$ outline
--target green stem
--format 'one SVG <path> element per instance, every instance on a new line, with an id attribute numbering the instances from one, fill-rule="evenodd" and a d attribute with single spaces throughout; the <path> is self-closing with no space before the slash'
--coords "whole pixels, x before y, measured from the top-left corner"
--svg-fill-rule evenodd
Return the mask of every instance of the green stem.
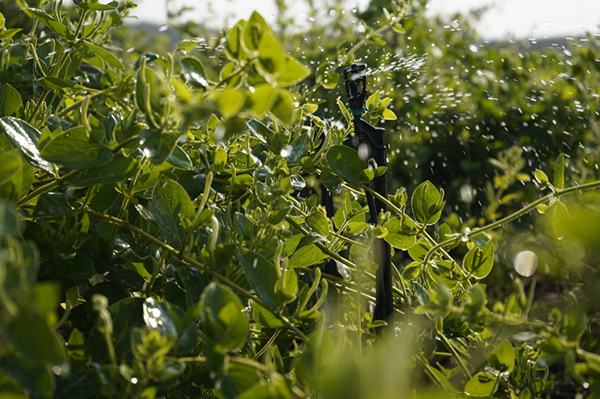
<path id="1" fill-rule="evenodd" d="M 461 369 L 464 375 L 470 379 L 472 376 L 462 359 L 456 350 L 453 345 L 444 334 L 440 331 L 436 332 L 443 344 L 448 350 Z"/>

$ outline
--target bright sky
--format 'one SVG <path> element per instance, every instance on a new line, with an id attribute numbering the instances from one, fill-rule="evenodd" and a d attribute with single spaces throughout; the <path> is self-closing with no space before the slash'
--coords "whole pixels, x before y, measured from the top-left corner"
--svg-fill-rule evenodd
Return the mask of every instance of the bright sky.
<path id="1" fill-rule="evenodd" d="M 488 4 L 492 7 L 476 25 L 481 37 L 489 39 L 506 37 L 519 38 L 539 38 L 558 36 L 573 36 L 580 35 L 587 31 L 600 34 L 600 0 L 434 0 L 430 0 L 430 13 L 450 14 L 458 11 L 467 12 L 473 8 Z M 258 11 L 269 21 L 275 20 L 276 8 L 274 0 L 173 0 L 176 5 L 187 5 L 194 7 L 194 11 L 189 13 L 189 18 L 207 23 L 215 23 L 213 16 L 218 15 L 217 24 L 234 23 L 240 18 L 247 18 L 254 9 Z M 165 23 L 165 0 L 139 0 L 139 5 L 135 13 L 141 21 Z M 295 5 L 303 2 L 296 0 L 287 0 L 298 20 L 306 18 L 303 7 Z M 346 0 L 346 5 L 356 4 L 360 8 L 368 4 L 368 0 Z"/>

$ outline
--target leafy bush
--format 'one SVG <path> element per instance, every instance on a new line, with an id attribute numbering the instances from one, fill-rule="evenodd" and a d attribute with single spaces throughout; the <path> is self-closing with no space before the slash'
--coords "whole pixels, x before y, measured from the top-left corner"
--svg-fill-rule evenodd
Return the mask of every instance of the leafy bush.
<path id="1" fill-rule="evenodd" d="M 115 55 L 110 33 L 126 18 L 133 3 L 78 1 L 68 10 L 58 1 L 40 1 L 36 9 L 18 0 L 23 25 L 7 28 L 0 17 L 0 216 L 0 308 L 0 392 L 7 397 L 208 397 L 239 398 L 293 397 L 360 398 L 486 396 L 524 398 L 582 394 L 600 396 L 597 287 L 600 280 L 595 252 L 599 230 L 595 151 L 597 70 L 584 68 L 598 55 L 593 43 L 574 50 L 572 61 L 545 64 L 549 53 L 518 54 L 494 47 L 470 49 L 471 31 L 440 30 L 422 16 L 423 3 L 392 2 L 390 10 L 365 12 L 359 31 L 352 30 L 357 16 L 334 7 L 331 24 L 314 26 L 302 34 L 273 31 L 257 12 L 228 30 L 215 53 L 197 39 L 184 39 L 173 52 L 143 53 L 133 62 Z M 337 69 L 359 59 L 372 60 L 374 69 L 386 72 L 384 51 L 399 49 L 419 54 L 430 48 L 430 35 L 442 53 L 440 70 L 394 70 L 367 101 L 367 121 L 391 120 L 386 127 L 397 134 L 391 139 L 389 175 L 408 186 L 383 199 L 391 211 L 370 221 L 364 196 L 373 192 L 368 183 L 383 171 L 346 144 L 352 134 L 349 111 L 331 91 L 338 83 Z M 382 238 L 395 248 L 394 318 L 386 321 L 373 319 L 375 264 L 372 243 Z M 572 292 L 558 299 L 547 286 L 552 280 L 540 278 L 541 294 L 534 278 L 521 278 L 502 270 L 510 253 L 517 253 L 516 270 L 526 277 L 538 266 L 569 277 L 563 284 Z M 444 204 L 484 193 L 492 199 L 479 208 L 483 215 L 469 221 Z M 454 183 L 420 167 L 437 156 L 469 173 Z M 438 93 L 454 93 L 460 83 L 470 87 L 452 107 L 439 107 L 428 99 Z M 517 228 L 510 236 L 503 227 L 537 210 L 546 216 L 532 219 L 538 235 Z M 573 80 L 556 80 L 542 93 L 535 84 L 551 81 L 556 70 L 572 71 Z M 519 148 L 538 147 L 538 169 Z M 566 128 L 572 129 L 569 157 L 561 154 Z M 572 100 L 588 118 L 575 117 L 564 103 Z M 503 129 L 521 133 L 515 143 L 502 141 Z M 322 202 L 328 192 L 336 196 L 333 215 Z M 407 153 L 415 167 L 408 173 L 399 154 Z M 494 177 L 484 164 L 489 157 L 501 172 Z M 456 75 L 450 65 L 459 61 L 468 70 Z M 512 198 L 528 202 L 499 209 Z M 477 136 L 477 126 L 494 127 Z M 515 75 L 497 82 L 490 76 Z M 514 184 L 535 179 L 522 189 Z M 458 146 L 473 157 L 465 160 Z"/>

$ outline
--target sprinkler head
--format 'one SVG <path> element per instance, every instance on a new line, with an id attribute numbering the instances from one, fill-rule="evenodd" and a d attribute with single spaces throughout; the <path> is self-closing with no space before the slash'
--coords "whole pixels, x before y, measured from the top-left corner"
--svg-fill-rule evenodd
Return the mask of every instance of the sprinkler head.
<path id="1" fill-rule="evenodd" d="M 366 88 L 366 64 L 352 64 L 351 66 L 344 69 L 344 74 L 346 94 L 349 104 L 351 112 L 354 116 L 360 116 L 366 112 L 365 102 L 367 93 Z"/>

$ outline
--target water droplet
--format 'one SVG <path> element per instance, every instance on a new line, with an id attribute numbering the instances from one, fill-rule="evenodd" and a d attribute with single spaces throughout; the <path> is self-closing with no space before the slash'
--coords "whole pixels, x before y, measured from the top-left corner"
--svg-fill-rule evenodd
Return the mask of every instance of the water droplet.
<path id="1" fill-rule="evenodd" d="M 535 271 L 537 267 L 537 255 L 531 251 L 527 250 L 521 252 L 516 255 L 514 262 L 514 267 L 517 273 L 524 277 L 528 277 L 532 275 Z"/>

